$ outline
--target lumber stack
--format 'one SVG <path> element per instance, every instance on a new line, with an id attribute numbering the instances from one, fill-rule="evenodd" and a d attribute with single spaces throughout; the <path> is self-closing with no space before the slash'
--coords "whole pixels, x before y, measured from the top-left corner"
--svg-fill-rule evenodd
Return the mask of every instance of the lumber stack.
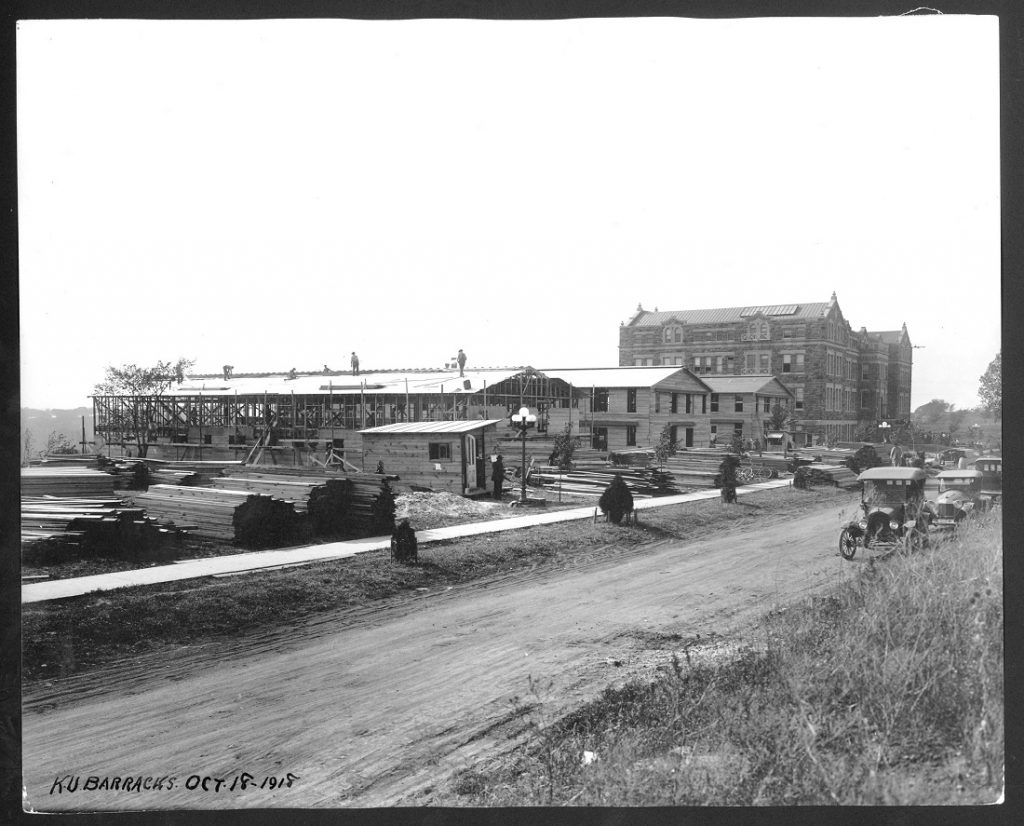
<path id="1" fill-rule="evenodd" d="M 226 460 L 221 461 L 213 460 L 189 460 L 171 461 L 147 458 L 141 460 L 146 463 L 151 476 L 170 473 L 187 474 L 194 474 L 186 484 L 205 486 L 209 485 L 213 479 L 220 477 L 231 470 L 242 466 L 242 461 Z"/>
<path id="2" fill-rule="evenodd" d="M 71 498 L 108 499 L 114 497 L 114 487 L 113 478 L 108 474 L 93 468 L 77 466 L 61 466 L 21 468 L 21 492 L 23 496 L 37 497 L 46 495 Z"/>
<path id="3" fill-rule="evenodd" d="M 305 513 L 308 509 L 308 504 L 311 494 L 316 488 L 326 486 L 329 481 L 339 485 L 338 480 L 317 479 L 306 477 L 292 477 L 279 474 L 257 473 L 246 473 L 212 479 L 212 487 L 219 489 L 251 492 L 271 497 L 292 503 L 297 513 Z"/>
<path id="4" fill-rule="evenodd" d="M 135 504 L 142 507 L 150 517 L 192 531 L 198 535 L 230 541 L 249 546 L 269 546 L 285 544 L 293 538 L 297 527 L 295 509 L 291 503 L 247 491 L 227 490 L 213 488 L 155 485 L 135 497 Z"/>
<path id="5" fill-rule="evenodd" d="M 545 489 L 565 493 L 588 496 L 600 496 L 611 482 L 615 475 L 620 475 L 635 499 L 676 494 L 680 492 L 671 474 L 658 469 L 640 468 L 613 468 L 598 465 L 584 466 L 576 465 L 572 471 L 562 471 L 552 468 L 535 469 L 532 475 L 533 480 L 539 480 Z"/>
<path id="6" fill-rule="evenodd" d="M 45 540 L 60 540 L 66 544 L 77 545 L 82 552 L 92 555 L 137 560 L 151 556 L 153 551 L 160 549 L 174 533 L 148 518 L 141 508 L 124 506 L 118 499 L 82 499 L 66 497 L 23 497 L 21 505 L 21 524 L 22 542 L 29 545 Z"/>
<path id="7" fill-rule="evenodd" d="M 794 486 L 803 487 L 814 485 L 828 485 L 849 489 L 857 486 L 857 475 L 846 466 L 820 463 L 812 463 L 798 467 L 794 479 Z"/>
<path id="8" fill-rule="evenodd" d="M 250 490 L 295 501 L 297 511 L 308 511 L 315 531 L 322 536 L 343 532 L 370 533 L 389 532 L 393 527 L 393 518 L 387 519 L 388 501 L 394 502 L 390 482 L 397 477 L 367 472 L 318 470 L 309 468 L 291 468 L 246 467 L 227 469 L 225 478 L 215 481 L 219 487 Z"/>

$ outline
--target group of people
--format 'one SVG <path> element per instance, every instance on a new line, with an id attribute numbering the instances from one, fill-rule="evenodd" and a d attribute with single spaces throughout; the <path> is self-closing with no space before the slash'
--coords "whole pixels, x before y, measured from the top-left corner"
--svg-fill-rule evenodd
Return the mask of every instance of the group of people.
<path id="1" fill-rule="evenodd" d="M 351 373 L 354 377 L 359 375 L 360 366 L 359 358 L 356 352 L 352 350 L 350 360 Z M 461 347 L 456 359 L 459 369 L 460 378 L 464 376 L 464 369 L 467 359 L 466 355 Z M 323 371 L 324 375 L 334 372 L 324 363 Z M 294 374 L 294 367 L 292 371 Z"/>

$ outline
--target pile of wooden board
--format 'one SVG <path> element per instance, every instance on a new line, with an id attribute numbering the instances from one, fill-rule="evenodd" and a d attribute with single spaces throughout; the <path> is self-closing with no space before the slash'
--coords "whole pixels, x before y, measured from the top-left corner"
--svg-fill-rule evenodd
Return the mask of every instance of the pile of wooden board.
<path id="1" fill-rule="evenodd" d="M 171 461 L 147 458 L 141 460 L 147 464 L 151 478 L 157 478 L 161 475 L 170 473 L 179 474 L 194 474 L 187 483 L 205 486 L 210 484 L 213 478 L 217 478 L 232 470 L 243 466 L 242 461 L 224 460 L 193 460 Z M 180 480 L 170 484 L 183 484 Z"/>
<path id="2" fill-rule="evenodd" d="M 345 531 L 358 533 L 390 531 L 393 525 L 379 523 L 378 515 L 382 505 L 381 496 L 391 496 L 390 483 L 395 477 L 377 473 L 318 470 L 309 468 L 272 468 L 262 466 L 225 469 L 226 476 L 213 483 L 224 489 L 248 490 L 294 502 L 297 511 L 304 512 L 308 510 L 316 532 L 323 535 Z"/>
<path id="3" fill-rule="evenodd" d="M 86 467 L 61 465 L 21 468 L 21 492 L 23 496 L 34 497 L 47 495 L 59 497 L 101 499 L 114 497 L 114 485 L 112 476 L 97 469 Z"/>
<path id="4" fill-rule="evenodd" d="M 46 540 L 61 540 L 91 555 L 131 559 L 137 559 L 160 547 L 174 532 L 159 526 L 153 519 L 148 519 L 141 508 L 123 506 L 120 500 L 84 499 L 61 497 L 24 497 L 21 504 L 21 529 L 23 545 Z"/>
<path id="5" fill-rule="evenodd" d="M 847 467 L 842 465 L 832 465 L 820 463 L 811 463 L 799 467 L 793 484 L 798 487 L 814 485 L 828 485 L 850 489 L 857 486 L 857 475 Z"/>
<path id="6" fill-rule="evenodd" d="M 620 475 L 634 498 L 649 498 L 655 496 L 673 495 L 680 492 L 672 476 L 658 469 L 640 468 L 616 468 L 600 465 L 582 466 L 576 465 L 572 471 L 562 471 L 552 468 L 536 468 L 531 476 L 531 480 L 540 483 L 546 490 L 557 491 L 567 494 L 590 496 L 600 496 L 611 482 L 615 475 Z"/>
<path id="7" fill-rule="evenodd" d="M 148 516 L 162 522 L 168 522 L 199 535 L 235 542 L 250 546 L 271 546 L 285 544 L 294 537 L 297 526 L 295 509 L 291 503 L 246 491 L 224 490 L 212 488 L 165 485 L 155 485 L 134 497 L 135 504 L 145 509 Z"/>

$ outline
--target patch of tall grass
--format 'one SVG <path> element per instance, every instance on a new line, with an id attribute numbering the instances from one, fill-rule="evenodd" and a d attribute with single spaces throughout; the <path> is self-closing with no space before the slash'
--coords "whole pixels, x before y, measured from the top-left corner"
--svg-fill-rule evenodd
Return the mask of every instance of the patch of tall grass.
<path id="1" fill-rule="evenodd" d="M 651 805 L 924 804 L 993 802 L 1003 782 L 1003 628 L 1001 522 L 997 514 L 979 520 L 923 552 L 866 564 L 861 574 L 826 596 L 771 612 L 740 652 L 723 662 L 692 660 L 687 649 L 674 656 L 666 675 L 652 684 L 633 683 L 604 693 L 597 701 L 550 725 L 536 724 L 510 763 L 486 774 L 471 772 L 455 780 L 451 801 L 479 805 Z M 541 715 L 545 698 L 537 697 L 527 713 Z"/>

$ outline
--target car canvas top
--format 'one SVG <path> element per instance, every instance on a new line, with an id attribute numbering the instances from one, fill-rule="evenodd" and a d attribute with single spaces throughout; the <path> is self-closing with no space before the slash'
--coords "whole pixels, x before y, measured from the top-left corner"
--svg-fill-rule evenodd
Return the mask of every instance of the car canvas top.
<path id="1" fill-rule="evenodd" d="M 916 468 L 880 466 L 865 470 L 858 477 L 858 481 L 890 481 L 895 480 L 922 481 L 928 478 L 924 470 Z"/>

